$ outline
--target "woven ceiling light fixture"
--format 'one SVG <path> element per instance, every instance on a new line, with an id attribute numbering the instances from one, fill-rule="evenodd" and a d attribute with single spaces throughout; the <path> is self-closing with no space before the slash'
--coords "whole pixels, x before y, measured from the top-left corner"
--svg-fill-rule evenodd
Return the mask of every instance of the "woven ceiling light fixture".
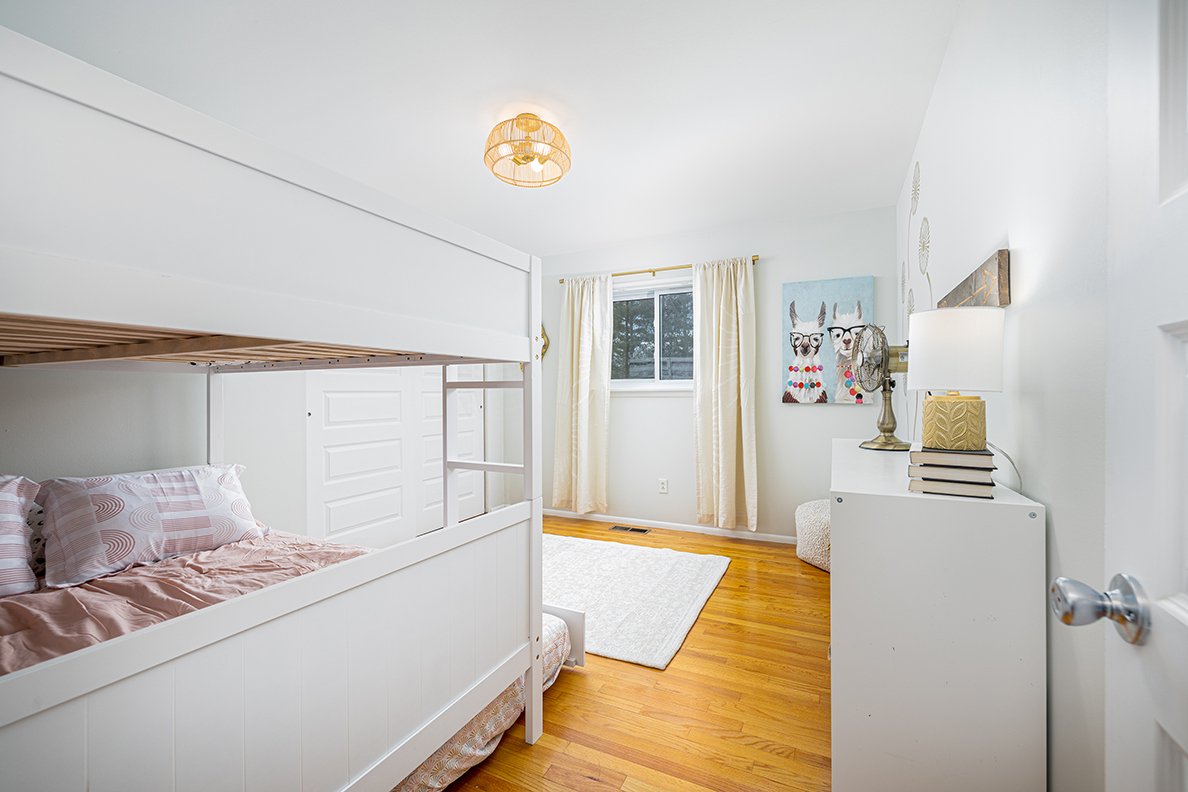
<path id="1" fill-rule="evenodd" d="M 556 183 L 570 170 L 571 162 L 569 145 L 565 137 L 556 126 L 531 113 L 522 113 L 496 125 L 488 137 L 484 159 L 487 166 L 498 179 L 512 185 L 522 187 L 544 187 Z"/>

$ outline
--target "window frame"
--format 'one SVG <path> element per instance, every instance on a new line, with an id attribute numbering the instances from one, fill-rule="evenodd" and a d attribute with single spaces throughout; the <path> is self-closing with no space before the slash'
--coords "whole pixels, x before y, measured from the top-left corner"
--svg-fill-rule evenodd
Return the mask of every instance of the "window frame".
<path id="1" fill-rule="evenodd" d="M 653 301 L 653 377 L 649 379 L 610 379 L 610 388 L 612 392 L 643 394 L 671 393 L 677 395 L 693 392 L 695 379 L 660 379 L 661 367 L 660 363 L 662 350 L 661 321 L 662 316 L 660 300 L 662 295 L 692 293 L 693 283 L 691 274 L 681 277 L 660 278 L 645 276 L 646 280 L 615 282 L 612 287 L 612 302 L 641 299 L 650 296 Z M 612 326 L 612 346 L 614 341 Z"/>

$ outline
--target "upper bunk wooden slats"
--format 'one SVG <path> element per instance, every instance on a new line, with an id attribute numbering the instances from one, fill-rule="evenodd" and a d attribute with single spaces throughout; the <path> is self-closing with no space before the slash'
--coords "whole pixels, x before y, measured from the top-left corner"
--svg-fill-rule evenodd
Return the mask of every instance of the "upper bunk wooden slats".
<path id="1" fill-rule="evenodd" d="M 291 362 L 337 358 L 358 358 L 409 354 L 398 350 L 338 346 L 274 339 L 189 333 L 183 331 L 10 315 L 0 315 L 0 366 L 14 366 L 110 360 L 140 360 L 202 364 L 238 364 L 260 362 Z"/>

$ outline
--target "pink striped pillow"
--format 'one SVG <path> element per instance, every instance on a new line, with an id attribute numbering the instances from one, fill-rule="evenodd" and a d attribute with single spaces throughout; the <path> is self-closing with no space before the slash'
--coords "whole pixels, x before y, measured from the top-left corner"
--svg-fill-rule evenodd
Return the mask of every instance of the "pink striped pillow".
<path id="1" fill-rule="evenodd" d="M 42 482 L 36 501 L 45 509 L 46 565 L 46 586 L 60 588 L 78 584 L 141 562 L 152 562 L 179 555 L 217 548 L 224 544 L 265 535 L 268 529 L 254 519 L 239 479 L 242 465 L 214 465 L 87 478 L 61 478 Z"/>
<path id="2" fill-rule="evenodd" d="M 29 592 L 37 589 L 37 580 L 30 566 L 30 546 L 31 530 L 26 520 L 38 491 L 38 484 L 21 476 L 0 475 L 0 597 Z"/>

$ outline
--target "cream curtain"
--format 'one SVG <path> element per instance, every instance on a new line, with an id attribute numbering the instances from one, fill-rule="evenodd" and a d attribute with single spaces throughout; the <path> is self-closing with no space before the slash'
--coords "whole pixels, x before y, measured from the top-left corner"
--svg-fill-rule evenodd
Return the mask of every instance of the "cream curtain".
<path id="1" fill-rule="evenodd" d="M 607 511 L 607 459 L 612 333 L 612 307 L 611 276 L 598 276 L 566 279 L 557 347 L 559 371 L 557 389 L 552 507 L 583 513 Z"/>
<path id="2" fill-rule="evenodd" d="M 693 266 L 695 419 L 696 425 L 696 496 L 699 523 L 730 529 L 743 526 L 752 531 L 757 530 L 757 474 L 755 417 L 755 386 L 756 342 L 753 271 L 749 259 L 733 258 Z"/>

